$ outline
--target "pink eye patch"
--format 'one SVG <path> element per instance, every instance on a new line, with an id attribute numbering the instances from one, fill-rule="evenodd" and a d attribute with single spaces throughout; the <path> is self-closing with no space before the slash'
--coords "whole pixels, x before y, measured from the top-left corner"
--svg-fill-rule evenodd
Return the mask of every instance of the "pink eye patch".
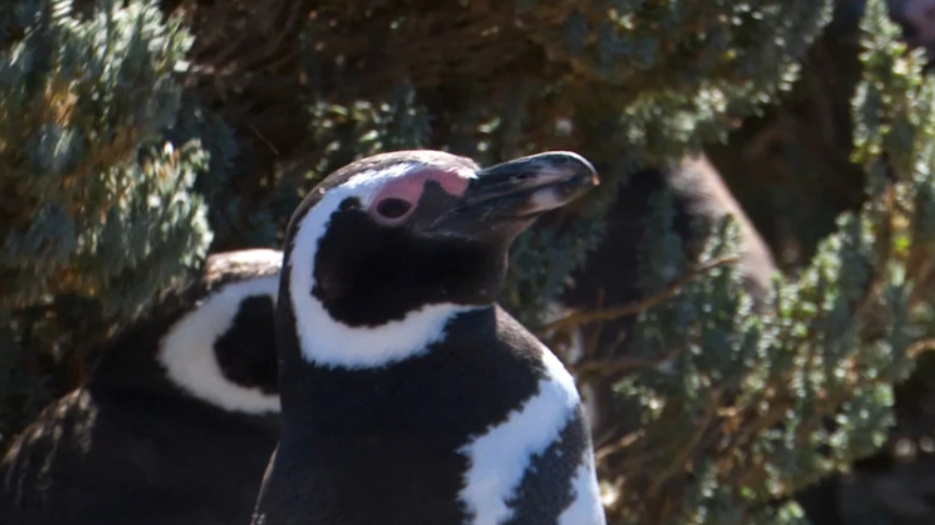
<path id="1" fill-rule="evenodd" d="M 470 181 L 453 171 L 449 171 L 428 168 L 416 170 L 385 184 L 374 197 L 370 206 L 380 209 L 382 203 L 391 199 L 404 202 L 409 204 L 409 209 L 413 208 L 419 200 L 428 181 L 434 181 L 448 194 L 457 197 L 461 196 L 466 191 Z M 402 218 L 401 214 L 392 218 Z"/>

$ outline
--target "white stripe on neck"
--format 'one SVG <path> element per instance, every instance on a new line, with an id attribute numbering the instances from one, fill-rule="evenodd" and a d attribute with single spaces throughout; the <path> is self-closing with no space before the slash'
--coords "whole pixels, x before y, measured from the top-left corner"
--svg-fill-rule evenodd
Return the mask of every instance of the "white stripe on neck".
<path id="1" fill-rule="evenodd" d="M 223 262 L 229 264 L 241 264 L 254 265 L 265 264 L 271 266 L 281 266 L 283 255 L 282 251 L 266 248 L 253 248 L 227 252 L 223 252 L 212 256 L 208 259 L 215 264 Z"/>
<path id="2" fill-rule="evenodd" d="M 195 397 L 225 410 L 255 414 L 280 412 L 280 400 L 277 394 L 268 394 L 257 388 L 250 388 L 238 385 L 225 377 L 217 361 L 214 348 L 217 339 L 230 329 L 244 299 L 251 296 L 268 296 L 275 302 L 278 294 L 279 274 L 227 284 L 206 298 L 191 312 L 174 325 L 160 343 L 160 349 L 157 359 L 165 368 L 169 379 L 181 388 Z M 270 341 L 268 351 L 275 352 L 274 342 Z"/>
<path id="3" fill-rule="evenodd" d="M 420 165 L 416 163 L 402 163 L 381 170 L 365 171 L 352 177 L 342 185 L 329 189 L 298 224 L 292 242 L 292 249 L 287 266 L 290 277 L 290 295 L 301 352 L 306 361 L 322 366 L 354 369 L 382 367 L 424 353 L 430 345 L 443 339 L 448 322 L 458 314 L 479 308 L 448 303 L 432 304 L 408 313 L 403 319 L 374 327 L 351 327 L 332 318 L 318 299 L 312 295 L 314 284 L 314 264 L 320 239 L 325 235 L 332 215 L 344 200 L 353 197 L 360 199 L 362 207 L 367 207 L 373 195 L 389 180 L 403 176 Z"/>

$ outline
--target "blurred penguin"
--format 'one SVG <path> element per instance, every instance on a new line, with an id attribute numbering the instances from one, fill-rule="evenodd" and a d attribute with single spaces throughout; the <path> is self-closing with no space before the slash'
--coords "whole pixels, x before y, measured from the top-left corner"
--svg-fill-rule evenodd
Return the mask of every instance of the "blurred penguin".
<path id="1" fill-rule="evenodd" d="M 741 233 L 741 251 L 738 266 L 744 286 L 756 303 L 762 304 L 768 294 L 771 276 L 776 269 L 771 252 L 743 211 L 715 169 L 704 156 L 691 156 L 661 167 L 645 168 L 635 173 L 620 186 L 616 200 L 607 213 L 604 237 L 582 266 L 572 274 L 569 285 L 560 300 L 562 309 L 591 310 L 603 306 L 618 306 L 639 301 L 645 297 L 637 284 L 640 247 L 647 232 L 646 220 L 651 214 L 651 199 L 665 191 L 671 193 L 674 211 L 673 230 L 682 239 L 688 260 L 696 260 L 707 238 L 695 232 L 712 231 L 718 220 L 731 213 L 739 224 Z M 597 447 L 619 437 L 620 423 L 615 414 L 612 386 L 620 378 L 610 374 L 579 386 L 588 405 L 592 432 Z M 564 358 L 571 363 L 588 356 L 583 355 L 582 341 L 595 341 L 602 356 L 627 356 L 628 334 L 635 320 L 634 315 L 581 327 L 574 336 L 575 343 Z"/>
<path id="2" fill-rule="evenodd" d="M 182 287 L 165 293 L 145 316 L 121 331 L 109 345 L 87 383 L 48 406 L 14 441 L 0 464 L 0 521 L 5 525 L 227 525 L 248 522 L 266 465 L 278 439 L 279 401 L 273 315 L 282 260 L 282 252 L 271 250 L 246 250 L 209 256 L 202 274 Z"/>

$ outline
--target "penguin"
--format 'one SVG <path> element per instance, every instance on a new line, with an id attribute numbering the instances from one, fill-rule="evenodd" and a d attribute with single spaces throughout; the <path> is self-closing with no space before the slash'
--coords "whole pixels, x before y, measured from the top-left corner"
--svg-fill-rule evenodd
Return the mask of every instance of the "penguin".
<path id="1" fill-rule="evenodd" d="M 47 406 L 33 423 L 17 436 L 0 463 L 0 523 L 7 525 L 224 525 L 248 523 L 269 457 L 277 443 L 280 406 L 274 332 L 274 305 L 278 292 L 282 253 L 275 250 L 246 250 L 209 256 L 202 274 L 191 277 L 185 285 L 161 294 L 154 307 L 115 336 L 84 385 Z"/>
<path id="2" fill-rule="evenodd" d="M 282 406 L 282 432 L 258 496 L 253 525 L 327 524 L 332 525 L 605 525 L 587 422 L 573 378 L 553 353 L 494 301 L 505 280 L 508 251 L 514 239 L 542 214 L 575 200 L 599 182 L 592 164 L 573 152 L 546 152 L 481 169 L 473 160 L 436 150 L 386 152 L 351 163 L 325 178 L 296 209 L 287 229 L 276 322 Z"/>

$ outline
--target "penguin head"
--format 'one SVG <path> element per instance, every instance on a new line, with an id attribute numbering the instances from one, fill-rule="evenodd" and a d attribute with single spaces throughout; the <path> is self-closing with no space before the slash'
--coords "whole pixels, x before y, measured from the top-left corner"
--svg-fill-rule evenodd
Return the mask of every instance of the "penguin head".
<path id="1" fill-rule="evenodd" d="M 443 152 L 422 150 L 385 153 L 357 161 L 330 175 L 313 189 L 293 215 L 286 236 L 286 265 L 280 294 L 289 294 L 290 301 L 281 301 L 295 325 L 284 328 L 297 331 L 305 358 L 333 366 L 377 366 L 400 358 L 435 338 L 449 318 L 460 311 L 492 305 L 501 288 L 506 272 L 508 250 L 514 239 L 543 213 L 571 202 L 597 183 L 597 175 L 591 164 L 579 155 L 567 152 L 550 152 L 525 157 L 481 169 L 472 160 Z M 359 352 L 350 341 L 361 343 Z"/>

